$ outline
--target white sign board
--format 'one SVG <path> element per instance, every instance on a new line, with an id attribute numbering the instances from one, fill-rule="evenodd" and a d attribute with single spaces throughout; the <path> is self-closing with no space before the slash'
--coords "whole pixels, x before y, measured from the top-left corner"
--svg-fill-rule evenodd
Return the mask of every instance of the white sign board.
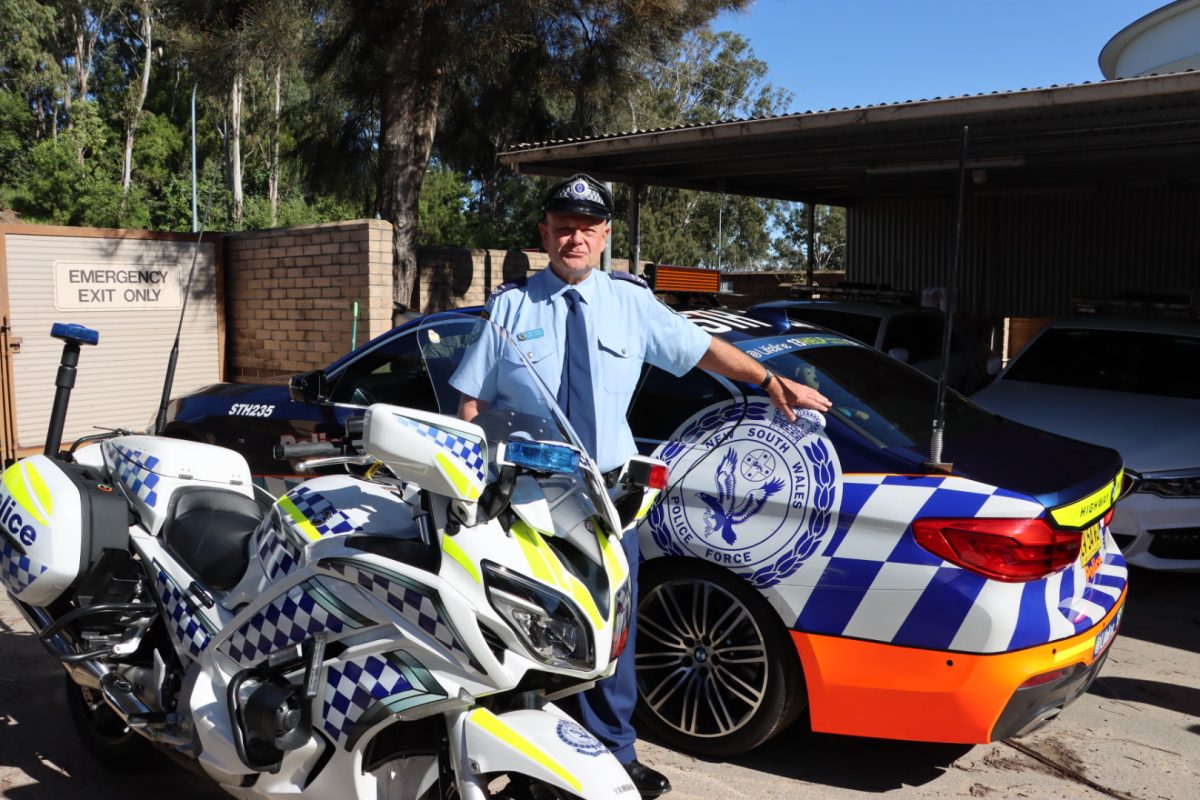
<path id="1" fill-rule="evenodd" d="M 182 271 L 177 263 L 140 264 L 90 263 L 55 261 L 54 268 L 55 306 L 58 310 L 125 311 L 140 309 L 167 310 L 181 308 L 181 285 Z"/>

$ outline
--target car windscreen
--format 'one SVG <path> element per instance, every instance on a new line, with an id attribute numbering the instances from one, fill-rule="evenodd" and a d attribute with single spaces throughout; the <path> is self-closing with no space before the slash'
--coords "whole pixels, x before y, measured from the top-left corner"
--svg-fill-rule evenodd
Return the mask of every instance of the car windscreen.
<path id="1" fill-rule="evenodd" d="M 881 320 L 877 317 L 820 307 L 799 306 L 786 308 L 790 320 L 812 323 L 845 334 L 874 347 Z"/>
<path id="2" fill-rule="evenodd" d="M 1200 338 L 1175 334 L 1087 329 L 1054 328 L 1045 332 L 1017 359 L 1002 380 L 1193 399 L 1200 399 L 1200 372 L 1195 368 L 1200 362 Z"/>
<path id="3" fill-rule="evenodd" d="M 764 363 L 775 372 L 819 391 L 833 402 L 832 412 L 848 425 L 881 447 L 898 447 L 924 451 L 929 445 L 938 383 L 923 374 L 873 349 L 857 346 L 821 346 L 781 353 L 765 359 Z M 952 391 L 947 391 L 945 400 L 946 414 L 945 443 L 986 430 L 1000 424 L 998 418 Z"/>

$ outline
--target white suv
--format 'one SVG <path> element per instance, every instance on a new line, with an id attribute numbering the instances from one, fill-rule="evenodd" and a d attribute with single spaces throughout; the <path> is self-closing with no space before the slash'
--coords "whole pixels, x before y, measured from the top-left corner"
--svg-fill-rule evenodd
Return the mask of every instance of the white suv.
<path id="1" fill-rule="evenodd" d="M 1122 454 L 1127 472 L 1126 496 L 1117 506 L 1111 528 L 1129 563 L 1152 569 L 1200 572 L 1200 322 L 1184 319 L 1113 317 L 1098 315 L 1059 319 L 1033 339 L 1000 376 L 971 399 L 997 414 L 1034 427 L 1116 449 Z"/>

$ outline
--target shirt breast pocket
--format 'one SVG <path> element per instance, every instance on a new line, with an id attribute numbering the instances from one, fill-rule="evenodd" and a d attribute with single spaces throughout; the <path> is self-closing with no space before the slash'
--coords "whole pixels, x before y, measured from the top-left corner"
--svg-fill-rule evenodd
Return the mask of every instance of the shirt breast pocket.
<path id="1" fill-rule="evenodd" d="M 642 365 L 642 350 L 640 343 L 628 336 L 616 338 L 610 335 L 598 337 L 598 351 L 600 363 L 599 373 L 603 387 L 608 393 L 626 397 L 631 396 L 636 386 Z"/>
<path id="2" fill-rule="evenodd" d="M 524 365 L 532 368 L 551 389 L 556 388 L 560 378 L 560 365 L 557 369 L 558 360 L 554 357 L 557 351 L 554 341 L 548 337 L 542 337 L 537 339 L 525 341 L 513 341 L 515 347 L 508 349 L 508 353 L 523 360 Z"/>

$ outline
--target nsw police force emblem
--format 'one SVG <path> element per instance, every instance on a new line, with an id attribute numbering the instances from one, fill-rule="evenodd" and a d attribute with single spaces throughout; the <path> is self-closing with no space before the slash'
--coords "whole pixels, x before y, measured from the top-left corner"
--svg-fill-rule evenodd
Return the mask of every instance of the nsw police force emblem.
<path id="1" fill-rule="evenodd" d="M 767 401 L 753 399 L 744 408 L 740 400 L 710 407 L 692 417 L 653 454 L 669 464 L 672 485 L 643 523 L 659 549 L 668 554 L 695 556 L 729 568 L 759 588 L 771 587 L 794 573 L 824 542 L 836 524 L 841 470 L 837 455 L 824 430 L 824 417 L 816 411 L 800 411 L 793 425 Z"/>

